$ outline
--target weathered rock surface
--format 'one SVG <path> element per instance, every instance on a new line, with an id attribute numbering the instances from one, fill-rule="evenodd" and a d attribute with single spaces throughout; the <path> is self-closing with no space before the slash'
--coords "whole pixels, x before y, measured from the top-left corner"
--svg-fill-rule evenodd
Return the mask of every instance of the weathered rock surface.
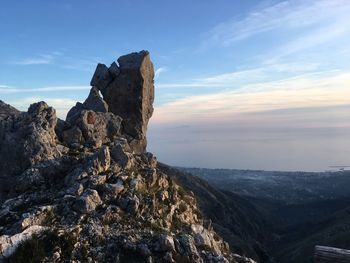
<path id="1" fill-rule="evenodd" d="M 145 152 L 147 123 L 153 112 L 153 66 L 150 61 L 148 52 L 143 51 L 122 57 L 109 68 L 99 64 L 92 81 L 94 86 L 85 102 L 79 103 L 68 113 L 66 121 L 57 120 L 54 109 L 43 102 L 32 104 L 26 113 L 15 113 L 0 120 L 0 176 L 1 182 L 0 197 L 0 262 L 7 260 L 19 262 L 28 257 L 26 253 L 30 251 L 35 257 L 36 262 L 193 262 L 197 263 L 226 262 L 236 262 L 227 245 L 215 232 L 212 228 L 206 228 L 193 193 L 188 193 L 165 173 L 158 169 L 157 159 L 150 153 Z M 104 99 L 100 97 L 99 90 L 103 93 Z"/>

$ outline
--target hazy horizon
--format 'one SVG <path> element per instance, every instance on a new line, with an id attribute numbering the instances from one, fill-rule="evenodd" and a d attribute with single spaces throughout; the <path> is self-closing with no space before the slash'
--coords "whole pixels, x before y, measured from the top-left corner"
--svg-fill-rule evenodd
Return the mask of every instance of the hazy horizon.
<path id="1" fill-rule="evenodd" d="M 350 165 L 350 18 L 350 2 L 345 0 L 298 1 L 282 1 L 270 0 L 206 2 L 200 1 L 168 3 L 161 1 L 117 1 L 105 1 L 104 5 L 91 1 L 76 1 L 44 2 L 35 0 L 28 2 L 8 2 L 2 4 L 0 15 L 6 23 L 0 23 L 2 38 L 0 53 L 0 99 L 22 110 L 26 110 L 30 103 L 42 100 L 55 107 L 59 117 L 64 118 L 67 111 L 78 101 L 84 101 L 89 90 L 89 83 L 97 63 L 110 64 L 121 55 L 144 49 L 149 50 L 155 67 L 155 110 L 149 126 L 149 151 L 155 153 L 159 160 L 177 166 L 295 171 L 323 171 L 334 165 Z"/>

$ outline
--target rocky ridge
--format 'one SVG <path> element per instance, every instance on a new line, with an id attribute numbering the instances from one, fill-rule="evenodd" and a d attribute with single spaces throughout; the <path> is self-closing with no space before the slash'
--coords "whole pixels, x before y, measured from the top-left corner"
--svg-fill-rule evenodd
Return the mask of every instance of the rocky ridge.
<path id="1" fill-rule="evenodd" d="M 170 177 L 159 169 L 154 155 L 146 151 L 146 135 L 148 122 L 153 112 L 154 89 L 153 78 L 153 66 L 147 50 L 121 57 L 109 67 L 99 63 L 91 82 L 92 87 L 88 98 L 82 103 L 77 103 L 68 113 L 65 121 L 58 119 L 54 109 L 43 102 L 33 103 L 26 112 L 20 112 L 1 102 L 0 109 L 0 262 L 255 262 L 250 259 L 231 253 L 228 245 L 213 229 L 209 220 L 203 218 L 193 193 L 186 191 Z"/>

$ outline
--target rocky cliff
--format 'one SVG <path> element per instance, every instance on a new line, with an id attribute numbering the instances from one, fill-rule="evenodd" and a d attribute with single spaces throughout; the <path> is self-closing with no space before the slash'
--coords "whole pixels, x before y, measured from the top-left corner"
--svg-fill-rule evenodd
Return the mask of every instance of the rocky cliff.
<path id="1" fill-rule="evenodd" d="M 213 229 L 201 212 L 193 193 L 185 190 L 162 170 L 158 168 L 156 157 L 146 150 L 146 135 L 148 122 L 153 113 L 154 87 L 153 80 L 154 72 L 148 51 L 142 51 L 121 57 L 109 67 L 99 64 L 91 81 L 92 87 L 87 99 L 82 103 L 77 103 L 68 113 L 65 121 L 58 119 L 54 110 L 44 102 L 33 103 L 26 112 L 20 112 L 0 101 L 0 262 L 255 262 L 250 259 L 231 253 L 228 245 Z"/>

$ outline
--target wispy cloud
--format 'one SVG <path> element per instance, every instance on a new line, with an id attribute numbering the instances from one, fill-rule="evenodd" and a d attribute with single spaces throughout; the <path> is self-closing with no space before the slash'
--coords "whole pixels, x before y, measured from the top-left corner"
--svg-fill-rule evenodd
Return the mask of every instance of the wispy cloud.
<path id="1" fill-rule="evenodd" d="M 239 70 L 232 72 L 214 75 L 207 77 L 193 79 L 183 83 L 164 83 L 156 84 L 157 88 L 185 88 L 183 87 L 192 88 L 217 87 L 218 88 L 226 87 L 237 88 L 243 83 L 254 83 L 266 80 L 267 79 L 272 76 L 277 79 L 277 73 L 282 73 L 297 74 L 311 72 L 316 71 L 319 67 L 319 63 L 298 63 L 292 62 L 290 63 L 271 63 L 264 66 L 248 69 Z"/>
<path id="2" fill-rule="evenodd" d="M 4 86 L 0 86 L 0 93 L 27 93 L 46 92 L 51 92 L 70 91 L 88 90 L 92 87 L 88 86 L 53 86 L 37 88 L 19 88 Z"/>
<path id="3" fill-rule="evenodd" d="M 100 61 L 98 58 L 71 56 L 59 51 L 54 51 L 34 56 L 28 57 L 11 62 L 12 64 L 25 66 L 36 65 L 46 65 L 51 64 L 61 68 L 77 70 L 82 71 L 91 71 L 96 65 Z"/>
<path id="4" fill-rule="evenodd" d="M 289 0 L 272 5 L 259 10 L 254 10 L 249 13 L 243 18 L 236 18 L 220 24 L 216 26 L 204 35 L 202 44 L 202 48 L 207 48 L 213 46 L 218 46 L 227 47 L 238 41 L 246 39 L 258 34 L 270 31 L 276 31 L 297 30 L 301 28 L 307 28 L 316 25 L 321 26 L 325 26 L 329 23 L 347 18 L 350 7 L 350 2 L 345 0 L 332 0 L 334 1 L 322 0 L 318 1 L 304 0 L 291 1 Z"/>
<path id="5" fill-rule="evenodd" d="M 168 68 L 166 67 L 162 67 L 158 68 L 155 72 L 155 79 L 158 79 L 161 74 L 162 73 L 168 71 Z"/>
<path id="6" fill-rule="evenodd" d="M 211 119 L 230 118 L 235 115 L 250 112 L 256 112 L 277 109 L 303 107 L 330 106 L 350 104 L 350 98 L 348 95 L 350 91 L 348 84 L 350 81 L 350 72 L 331 72 L 328 74 L 313 74 L 282 80 L 246 85 L 237 90 L 231 90 L 219 93 L 194 96 L 190 96 L 168 103 L 156 108 L 155 122 L 176 122 L 186 123 L 186 121 L 210 121 Z"/>
<path id="7" fill-rule="evenodd" d="M 294 56 L 294 54 L 300 53 L 303 51 L 308 51 L 321 46 L 335 41 L 343 36 L 348 35 L 350 38 L 350 20 L 347 18 L 344 19 L 321 28 L 316 29 L 312 31 L 305 33 L 300 37 L 294 39 L 282 45 L 274 50 L 270 51 L 263 55 L 267 60 L 265 62 L 271 63 L 275 63 L 280 60 L 291 55 Z M 327 56 L 321 51 L 317 51 L 318 56 Z M 335 54 L 343 50 L 334 49 L 332 52 Z M 329 47 L 326 48 L 329 49 Z"/>
<path id="8" fill-rule="evenodd" d="M 94 58 L 86 57 L 86 58 L 67 56 L 63 56 L 57 62 L 57 66 L 62 67 L 60 68 L 71 69 L 81 71 L 86 71 L 90 72 L 91 71 L 96 67 L 97 63 L 101 62 L 102 61 L 98 58 Z"/>
<path id="9" fill-rule="evenodd" d="M 25 58 L 21 60 L 15 61 L 14 64 L 21 65 L 39 65 L 52 64 L 54 60 L 54 56 L 50 54 L 43 54 L 35 57 L 31 57 Z"/>

